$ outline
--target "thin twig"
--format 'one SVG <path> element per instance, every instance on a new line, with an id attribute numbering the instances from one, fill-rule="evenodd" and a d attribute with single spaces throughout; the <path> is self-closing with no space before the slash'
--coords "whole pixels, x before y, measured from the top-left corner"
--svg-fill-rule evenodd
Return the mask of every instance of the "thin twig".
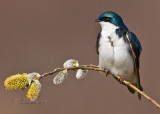
<path id="1" fill-rule="evenodd" d="M 160 105 L 154 100 L 142 91 L 140 90 L 129 82 L 125 80 L 121 81 L 127 86 L 131 87 L 133 89 L 143 96 L 157 107 L 160 108 Z M 84 69 L 92 70 L 96 71 L 107 72 L 107 70 L 101 69 L 97 66 L 93 65 L 79 65 L 81 66 L 67 68 L 68 71 L 69 70 Z M 57 68 L 52 71 L 47 73 L 45 73 L 40 77 L 42 78 L 46 76 L 51 75 L 60 71 L 62 71 L 66 69 L 66 68 Z M 121 77 L 120 76 L 116 76 L 112 74 L 111 73 L 112 76 L 119 80 L 120 80 Z"/>

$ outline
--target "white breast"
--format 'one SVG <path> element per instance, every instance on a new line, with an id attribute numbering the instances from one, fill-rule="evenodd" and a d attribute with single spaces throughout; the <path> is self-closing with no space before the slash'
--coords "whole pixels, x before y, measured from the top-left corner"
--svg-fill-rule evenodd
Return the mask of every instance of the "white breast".
<path id="1" fill-rule="evenodd" d="M 99 42 L 99 66 L 102 68 L 110 70 L 111 73 L 116 75 L 125 76 L 129 76 L 133 73 L 134 67 L 132 58 L 129 52 L 128 51 L 129 46 L 123 39 L 118 37 L 120 36 L 116 35 L 115 31 L 118 27 L 110 23 L 102 22 L 100 22 L 102 28 L 100 41 Z M 113 42 L 113 47 L 111 43 L 111 42 Z"/>

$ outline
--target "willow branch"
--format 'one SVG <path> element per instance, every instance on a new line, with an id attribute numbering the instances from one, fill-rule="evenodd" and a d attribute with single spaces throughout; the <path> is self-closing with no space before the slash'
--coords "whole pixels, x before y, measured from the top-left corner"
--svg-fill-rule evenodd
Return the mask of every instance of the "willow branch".
<path id="1" fill-rule="evenodd" d="M 157 107 L 160 108 L 160 105 L 154 100 L 142 91 L 140 90 L 129 82 L 125 80 L 123 80 L 122 83 L 126 85 L 127 86 L 128 86 L 133 89 L 137 92 L 143 96 Z M 69 70 L 84 69 L 92 70 L 96 71 L 107 72 L 107 70 L 103 69 L 101 69 L 98 67 L 94 65 L 80 65 L 76 67 L 73 67 L 67 68 L 68 71 Z M 40 77 L 42 78 L 56 73 L 60 71 L 61 71 L 65 70 L 66 68 L 57 68 L 52 71 L 47 73 L 45 73 Z M 112 74 L 111 75 L 118 80 L 120 80 L 121 77 L 120 76 L 116 76 Z"/>

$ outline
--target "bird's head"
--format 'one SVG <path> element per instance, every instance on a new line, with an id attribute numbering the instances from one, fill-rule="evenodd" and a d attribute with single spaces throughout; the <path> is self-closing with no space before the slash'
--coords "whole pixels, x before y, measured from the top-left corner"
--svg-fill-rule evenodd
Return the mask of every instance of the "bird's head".
<path id="1" fill-rule="evenodd" d="M 99 24 L 110 23 L 114 25 L 123 29 L 123 28 L 127 28 L 124 24 L 122 19 L 117 13 L 110 11 L 108 11 L 103 13 L 96 19 L 96 23 L 97 22 L 101 23 Z"/>

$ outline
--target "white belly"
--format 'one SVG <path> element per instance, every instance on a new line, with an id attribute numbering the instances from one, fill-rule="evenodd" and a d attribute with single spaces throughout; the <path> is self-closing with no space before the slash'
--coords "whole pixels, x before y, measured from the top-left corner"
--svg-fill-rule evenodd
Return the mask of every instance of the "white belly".
<path id="1" fill-rule="evenodd" d="M 134 68 L 133 61 L 133 60 L 129 52 L 128 51 L 129 46 L 128 44 L 124 42 L 123 38 L 119 38 L 118 35 L 114 34 L 108 34 L 104 33 L 103 35 L 103 30 L 101 36 L 99 43 L 99 65 L 100 67 L 105 69 L 110 70 L 111 73 L 117 75 L 121 76 L 125 76 L 127 78 L 132 77 Z M 111 37 L 111 41 L 113 41 L 113 47 L 111 44 L 108 37 L 109 36 Z"/>

